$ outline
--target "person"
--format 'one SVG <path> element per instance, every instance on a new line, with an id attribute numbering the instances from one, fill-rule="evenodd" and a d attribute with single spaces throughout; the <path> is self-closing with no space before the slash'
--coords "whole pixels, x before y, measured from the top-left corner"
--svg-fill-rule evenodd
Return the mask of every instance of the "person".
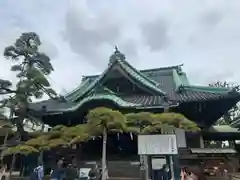
<path id="1" fill-rule="evenodd" d="M 102 169 L 100 167 L 99 172 L 99 176 L 98 180 L 101 180 L 102 178 Z"/>
<path id="2" fill-rule="evenodd" d="M 187 172 L 185 168 L 183 169 L 181 169 L 181 180 L 204 180 L 204 177 L 203 172 L 201 172 L 200 168 L 189 168 L 188 167 Z"/>
<path id="3" fill-rule="evenodd" d="M 7 165 L 3 165 L 1 168 L 0 173 L 0 179 L 3 180 L 9 180 L 10 178 L 10 174 L 11 173 L 7 172 Z"/>
<path id="4" fill-rule="evenodd" d="M 89 179 L 91 180 L 95 180 L 97 177 L 97 172 L 98 174 L 96 164 L 95 166 L 91 168 L 88 174 Z"/>
<path id="5" fill-rule="evenodd" d="M 33 171 L 30 176 L 30 180 L 43 180 L 44 176 L 44 168 L 42 163 L 39 163 L 39 165 L 37 167 L 33 169 Z"/>
<path id="6" fill-rule="evenodd" d="M 169 166 L 166 164 L 164 164 L 160 170 L 155 176 L 157 176 L 154 178 L 158 179 L 163 180 L 171 180 L 172 179 L 171 174 L 171 172 Z"/>
<path id="7" fill-rule="evenodd" d="M 100 168 L 99 171 L 99 178 L 97 179 L 101 180 L 102 179 L 103 171 L 102 173 L 102 168 Z M 106 180 L 110 179 L 109 178 L 108 171 L 107 167 L 105 170 L 105 174 Z"/>
<path id="8" fill-rule="evenodd" d="M 63 159 L 60 159 L 59 161 L 58 159 L 57 166 L 51 171 L 50 176 L 50 180 L 62 180 L 64 177 L 65 172 L 64 174 L 63 163 Z"/>
<path id="9" fill-rule="evenodd" d="M 71 164 L 68 164 L 67 168 L 66 169 L 66 180 L 76 180 L 78 177 L 78 172 L 76 168 Z"/>
<path id="10" fill-rule="evenodd" d="M 0 169 L 1 174 L 2 172 L 6 172 L 7 168 L 7 165 L 2 165 Z"/>

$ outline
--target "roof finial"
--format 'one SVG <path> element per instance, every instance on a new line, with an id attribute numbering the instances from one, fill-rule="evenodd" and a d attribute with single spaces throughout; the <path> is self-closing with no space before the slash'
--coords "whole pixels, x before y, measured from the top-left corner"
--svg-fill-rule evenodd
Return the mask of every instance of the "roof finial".
<path id="1" fill-rule="evenodd" d="M 115 46 L 115 50 L 113 54 L 111 55 L 109 59 L 110 59 L 109 64 L 113 63 L 113 62 L 117 61 L 121 60 L 119 61 L 125 60 L 125 55 L 120 52 L 117 46 Z"/>
<path id="2" fill-rule="evenodd" d="M 117 46 L 115 46 L 115 50 L 114 54 L 119 54 L 120 52 Z"/>

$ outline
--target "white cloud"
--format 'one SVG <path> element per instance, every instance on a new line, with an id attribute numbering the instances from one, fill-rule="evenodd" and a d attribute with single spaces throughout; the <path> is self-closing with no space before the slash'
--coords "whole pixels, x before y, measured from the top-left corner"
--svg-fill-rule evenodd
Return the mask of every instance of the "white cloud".
<path id="1" fill-rule="evenodd" d="M 10 44 L 23 32 L 34 31 L 38 33 L 43 42 L 42 49 L 51 57 L 55 70 L 51 77 L 54 86 L 59 92 L 63 92 L 63 88 L 69 91 L 79 84 L 82 75 L 86 75 L 99 73 L 107 66 L 108 58 L 112 53 L 114 45 L 118 45 L 121 51 L 127 55 L 128 61 L 138 68 L 151 68 L 165 66 L 169 66 L 184 63 L 184 69 L 187 73 L 192 83 L 205 84 L 219 80 L 227 80 L 233 82 L 240 83 L 239 62 L 240 53 L 239 49 L 240 45 L 240 26 L 238 18 L 240 15 L 240 2 L 236 0 L 229 1 L 225 0 L 214 0 L 210 1 L 204 0 L 164 0 L 160 1 L 154 0 L 150 1 L 142 0 L 123 0 L 119 1 L 105 0 L 98 1 L 90 0 L 86 1 L 64 0 L 41 1 L 33 0 L 18 1 L 10 0 L 0 0 L 0 52 L 2 53 L 5 47 Z M 8 70 L 11 63 L 0 56 L 0 78 L 13 79 L 14 75 Z"/>

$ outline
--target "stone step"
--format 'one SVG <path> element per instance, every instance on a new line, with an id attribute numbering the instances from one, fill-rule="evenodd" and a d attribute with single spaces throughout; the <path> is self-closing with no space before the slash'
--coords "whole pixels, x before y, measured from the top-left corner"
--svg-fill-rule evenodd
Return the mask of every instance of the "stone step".
<path id="1" fill-rule="evenodd" d="M 116 179 L 117 178 L 126 178 L 130 180 L 134 179 L 139 179 L 140 175 L 140 169 L 139 162 L 129 161 L 108 161 L 107 164 L 109 177 L 112 179 L 112 178 Z M 94 166 L 92 165 L 96 163 L 97 162 L 89 162 L 91 161 L 85 162 L 83 161 L 79 163 L 79 166 L 83 168 L 83 167 L 88 168 L 90 168 Z M 97 163 L 100 164 L 101 162 L 98 161 Z"/>
<path id="2" fill-rule="evenodd" d="M 133 163 L 129 161 L 109 161 L 108 164 L 108 172 L 110 177 L 116 177 L 131 178 L 135 178 L 139 179 L 140 175 L 140 168 L 138 164 L 137 163 Z"/>

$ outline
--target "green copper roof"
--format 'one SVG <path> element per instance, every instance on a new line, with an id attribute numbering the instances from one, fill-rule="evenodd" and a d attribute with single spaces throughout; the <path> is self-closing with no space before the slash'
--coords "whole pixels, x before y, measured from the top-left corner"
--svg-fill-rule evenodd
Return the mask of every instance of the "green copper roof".
<path id="1" fill-rule="evenodd" d="M 240 128 L 240 116 L 238 117 L 237 117 L 232 121 L 230 125 L 233 127 L 238 128 Z"/>
<path id="2" fill-rule="evenodd" d="M 218 93 L 227 93 L 232 91 L 232 89 L 228 88 L 220 87 L 216 87 L 202 86 L 190 85 L 190 84 L 186 75 L 186 73 L 182 72 L 181 66 L 172 70 L 173 74 L 173 79 L 176 85 L 175 90 L 179 90 L 179 88 L 183 88 L 184 90 L 188 90 L 201 92 Z"/>
<path id="3" fill-rule="evenodd" d="M 180 81 L 181 81 L 183 85 L 189 86 L 190 85 L 189 81 L 185 72 L 182 72 L 180 76 L 179 74 Z"/>
<path id="4" fill-rule="evenodd" d="M 193 86 L 183 86 L 184 89 L 187 90 L 202 92 L 217 93 L 221 94 L 221 93 L 225 94 L 232 91 L 233 90 L 229 88 L 217 87 L 201 86 L 191 85 Z"/>
<path id="5" fill-rule="evenodd" d="M 89 96 L 80 101 L 76 104 L 73 106 L 66 109 L 59 109 L 59 111 L 74 111 L 79 108 L 84 104 L 87 102 L 94 100 L 109 100 L 115 103 L 119 106 L 124 107 L 132 107 L 141 106 L 141 104 L 138 104 L 127 102 L 123 100 L 117 96 L 113 95 L 95 95 L 93 96 Z"/>
<path id="6" fill-rule="evenodd" d="M 89 102 L 92 101 L 102 101 L 106 100 L 122 108 L 146 109 L 149 108 L 161 108 L 177 106 L 178 104 L 179 103 L 171 102 L 167 102 L 160 96 L 137 95 L 123 96 L 119 96 L 112 94 L 103 94 L 100 92 L 102 94 L 96 94 L 97 92 L 93 92 L 96 93 L 86 97 L 81 100 L 74 102 L 67 101 L 63 101 L 60 99 L 53 99 L 31 104 L 30 109 L 36 112 L 41 112 L 43 107 L 45 107 L 44 111 L 48 114 L 57 114 L 65 112 L 69 112 L 74 111 L 81 108 L 84 104 Z M 108 91 L 104 92 L 108 93 Z"/>
<path id="7" fill-rule="evenodd" d="M 152 82 L 166 93 L 169 91 L 174 90 L 178 90 L 178 88 L 183 87 L 187 90 L 204 92 L 217 93 L 226 93 L 231 91 L 233 89 L 218 87 L 200 86 L 192 85 L 190 84 L 188 79 L 186 73 L 181 70 L 181 69 L 182 65 L 174 66 L 160 68 L 145 70 L 141 70 L 137 72 L 139 72 L 149 80 L 153 81 Z M 91 82 L 100 76 L 97 75 L 93 75 L 95 76 L 85 76 L 83 79 L 83 84 L 90 82 Z"/>
<path id="8" fill-rule="evenodd" d="M 96 87 L 91 90 L 89 94 L 92 95 L 96 94 L 100 94 L 105 95 L 105 94 L 110 95 L 115 95 L 116 93 L 112 91 L 108 88 L 103 86 L 100 84 L 99 83 Z"/>
<path id="9" fill-rule="evenodd" d="M 139 71 L 138 71 L 127 62 L 124 58 L 120 59 L 121 58 L 117 58 L 114 60 L 111 59 L 111 60 L 107 69 L 99 76 L 92 82 L 89 83 L 90 79 L 85 80 L 80 86 L 80 87 L 65 96 L 66 99 L 72 101 L 74 101 L 82 97 L 88 93 L 99 84 L 101 84 L 101 81 L 108 76 L 108 74 L 113 68 L 113 67 L 117 65 L 129 75 L 127 76 L 129 76 L 142 85 L 146 87 L 150 90 L 160 95 L 164 95 L 165 93 L 158 87 L 158 83 L 153 80 L 152 80 Z"/>
<path id="10" fill-rule="evenodd" d="M 153 87 L 165 92 L 165 95 L 171 100 L 182 102 L 195 101 L 211 99 L 217 99 L 222 97 L 222 95 L 228 95 L 228 93 L 232 91 L 232 89 L 215 87 L 191 85 L 188 80 L 186 73 L 181 70 L 182 65 L 174 66 L 159 68 L 155 69 L 143 70 L 138 71 L 127 63 L 125 60 L 123 61 L 118 60 L 117 63 L 121 64 L 121 66 L 127 67 L 125 71 L 128 71 L 132 74 L 138 77 L 143 81 L 147 81 L 148 87 L 155 86 Z M 83 81 L 79 88 L 75 90 L 68 95 L 67 94 L 67 99 L 73 100 L 77 98 L 82 91 L 87 87 L 91 86 L 95 82 L 100 82 L 96 81 L 102 77 L 95 75 L 93 76 L 87 76 L 83 77 Z M 137 72 L 138 76 L 134 74 Z M 151 81 L 148 79 L 152 79 Z"/>
<path id="11" fill-rule="evenodd" d="M 173 69 L 173 79 L 175 83 L 176 87 L 176 89 L 183 85 L 184 85 L 181 78 L 180 78 L 179 74 L 178 74 L 176 69 Z"/>
<path id="12" fill-rule="evenodd" d="M 136 70 L 134 67 L 133 69 L 138 72 L 143 76 L 150 81 L 165 93 L 172 90 L 172 89 L 176 89 L 176 78 L 174 81 L 173 75 L 173 71 L 176 70 L 175 72 L 178 73 L 174 75 L 176 75 L 180 82 L 178 83 L 181 85 L 190 85 L 187 77 L 185 73 L 181 71 L 181 68 L 182 64 L 180 65 L 166 67 L 162 67 L 160 68 L 141 70 Z M 82 81 L 82 82 L 78 88 L 68 94 L 74 93 L 84 84 L 89 84 L 95 81 L 100 75 L 92 75 L 88 76 L 83 76 Z M 124 61 L 131 67 L 127 61 Z"/>

